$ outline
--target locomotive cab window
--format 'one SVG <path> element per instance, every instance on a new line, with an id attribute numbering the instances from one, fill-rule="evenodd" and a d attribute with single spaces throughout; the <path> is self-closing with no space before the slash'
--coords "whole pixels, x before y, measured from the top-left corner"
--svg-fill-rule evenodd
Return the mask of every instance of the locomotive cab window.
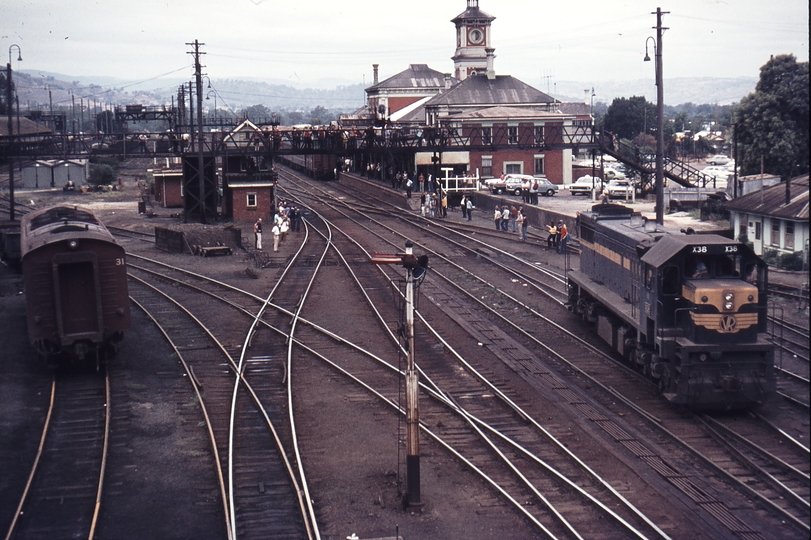
<path id="1" fill-rule="evenodd" d="M 680 277 L 679 268 L 674 265 L 669 265 L 662 269 L 661 274 L 661 290 L 663 295 L 674 296 L 680 294 Z"/>

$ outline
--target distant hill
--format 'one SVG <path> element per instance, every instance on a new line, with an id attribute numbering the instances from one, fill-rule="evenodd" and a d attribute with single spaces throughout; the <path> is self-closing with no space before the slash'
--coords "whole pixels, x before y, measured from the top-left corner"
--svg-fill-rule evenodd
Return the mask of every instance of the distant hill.
<path id="1" fill-rule="evenodd" d="M 755 90 L 758 79 L 754 77 L 743 77 L 741 78 L 677 78 L 664 80 L 664 100 L 666 105 L 674 106 L 686 103 L 729 105 L 738 103 L 744 97 Z M 603 102 L 610 105 L 614 98 L 637 96 L 644 96 L 647 101 L 655 103 L 657 98 L 654 80 L 610 80 L 593 83 L 570 81 L 557 81 L 553 96 L 564 101 L 585 101 L 586 94 L 584 90 L 594 88 L 596 102 Z M 546 93 L 545 88 L 538 88 Z"/>
<path id="2" fill-rule="evenodd" d="M 14 73 L 21 105 L 47 109 L 51 99 L 55 108 L 70 106 L 72 98 L 78 105 L 82 99 L 86 103 L 95 103 L 160 105 L 171 103 L 180 85 L 189 82 L 174 78 L 155 79 L 148 81 L 127 81 L 106 77 L 80 76 L 22 70 Z M 204 90 L 209 99 L 203 104 L 206 108 L 214 106 L 213 90 L 217 91 L 217 108 L 238 111 L 252 105 L 262 104 L 271 109 L 308 111 L 319 105 L 331 111 L 353 111 L 365 104 L 364 84 L 341 85 L 339 80 L 319 81 L 320 88 L 306 88 L 290 85 L 289 81 L 249 79 L 211 79 L 212 89 L 204 81 Z M 675 106 L 683 103 L 728 105 L 736 103 L 754 90 L 758 79 L 749 77 L 732 79 L 712 78 L 688 78 L 664 79 L 665 104 Z M 589 101 L 592 86 L 595 101 L 609 104 L 617 97 L 645 96 L 648 101 L 656 102 L 656 88 L 651 80 L 610 80 L 592 83 L 574 81 L 557 81 L 553 88 L 538 88 L 563 101 Z M 335 84 L 330 88 L 324 88 L 324 84 Z"/>

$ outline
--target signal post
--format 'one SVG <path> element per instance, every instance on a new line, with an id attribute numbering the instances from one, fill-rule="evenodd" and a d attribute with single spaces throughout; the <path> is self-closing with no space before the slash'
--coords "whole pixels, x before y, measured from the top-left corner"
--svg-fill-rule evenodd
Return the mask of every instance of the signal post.
<path id="1" fill-rule="evenodd" d="M 405 504 L 410 507 L 422 506 L 420 488 L 419 422 L 418 395 L 419 376 L 416 368 L 415 355 L 414 322 L 414 282 L 420 280 L 424 275 L 428 266 L 428 257 L 424 255 L 418 258 L 413 255 L 413 245 L 410 241 L 405 243 L 406 250 L 404 254 L 372 254 L 372 260 L 373 264 L 401 264 L 407 269 L 406 278 L 406 321 L 405 336 L 407 351 L 407 366 L 405 375 L 406 391 L 407 454 L 406 459 L 407 489 Z"/>

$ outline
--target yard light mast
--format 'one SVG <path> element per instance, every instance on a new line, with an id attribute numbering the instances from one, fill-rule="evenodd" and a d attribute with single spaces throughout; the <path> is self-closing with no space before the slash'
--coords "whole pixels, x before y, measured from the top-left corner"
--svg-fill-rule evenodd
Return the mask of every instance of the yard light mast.
<path id="1" fill-rule="evenodd" d="M 424 255 L 417 258 L 413 253 L 413 244 L 408 240 L 405 245 L 405 254 L 372 254 L 372 260 L 373 264 L 401 264 L 407 269 L 406 278 L 406 319 L 405 336 L 407 351 L 407 366 L 405 375 L 406 385 L 407 454 L 406 459 L 407 483 L 406 504 L 410 507 L 422 506 L 420 488 L 419 422 L 418 397 L 419 378 L 415 360 L 414 315 L 414 283 L 423 278 L 428 267 L 428 257 Z"/>

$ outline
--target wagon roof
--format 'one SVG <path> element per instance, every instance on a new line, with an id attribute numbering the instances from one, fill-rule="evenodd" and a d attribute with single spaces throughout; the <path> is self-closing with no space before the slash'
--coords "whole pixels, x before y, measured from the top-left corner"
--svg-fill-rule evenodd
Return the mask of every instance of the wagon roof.
<path id="1" fill-rule="evenodd" d="M 27 253 L 45 245 L 65 240 L 67 235 L 74 239 L 86 239 L 101 240 L 115 244 L 114 240 L 106 228 L 91 211 L 77 206 L 56 206 L 30 212 L 21 218 L 21 256 L 25 257 Z"/>

